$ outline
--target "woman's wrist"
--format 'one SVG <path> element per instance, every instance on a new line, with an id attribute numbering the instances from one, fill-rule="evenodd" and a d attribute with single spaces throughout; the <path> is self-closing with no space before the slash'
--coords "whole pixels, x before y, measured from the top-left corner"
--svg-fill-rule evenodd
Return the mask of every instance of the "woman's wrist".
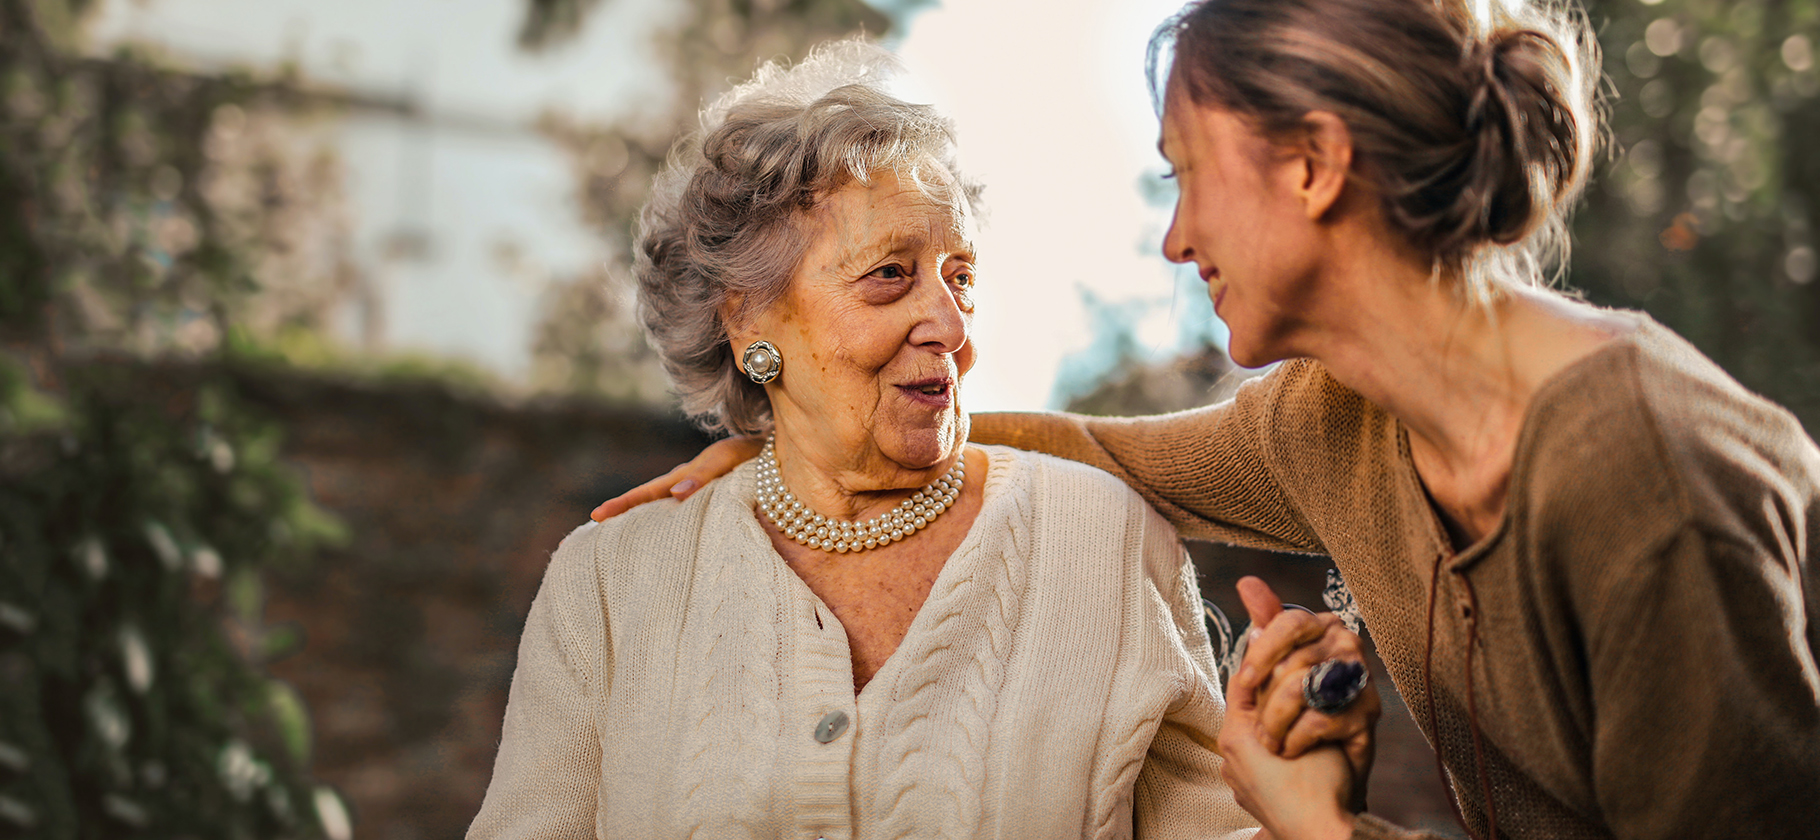
<path id="1" fill-rule="evenodd" d="M 1336 802 L 1332 808 L 1312 807 L 1307 799 L 1302 799 L 1298 806 L 1292 806 L 1289 811 L 1274 813 L 1253 813 L 1260 816 L 1266 829 L 1265 835 L 1273 840 L 1348 840 L 1353 837 L 1358 816 Z"/>
<path id="2" fill-rule="evenodd" d="M 1349 840 L 1353 834 L 1353 829 L 1356 819 L 1354 814 L 1343 809 L 1339 809 L 1331 815 L 1330 819 L 1324 820 L 1317 830 L 1310 836 L 1310 840 Z"/>

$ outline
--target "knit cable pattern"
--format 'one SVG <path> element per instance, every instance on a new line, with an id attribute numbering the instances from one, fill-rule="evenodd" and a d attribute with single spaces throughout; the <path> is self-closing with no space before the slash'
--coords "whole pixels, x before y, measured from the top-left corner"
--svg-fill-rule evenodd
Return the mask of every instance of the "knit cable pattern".
<path id="1" fill-rule="evenodd" d="M 701 601 L 688 618 L 714 629 L 698 635 L 685 631 L 683 638 L 697 637 L 700 647 L 682 654 L 702 663 L 698 687 L 684 693 L 690 703 L 686 713 L 694 724 L 677 777 L 684 786 L 680 817 L 691 838 L 769 837 L 776 831 L 767 818 L 772 810 L 772 755 L 780 738 L 778 604 L 772 595 L 773 583 L 749 557 L 736 554 L 708 560 L 699 572 L 705 579 L 695 589 Z M 727 808 L 728 801 L 741 803 L 743 807 Z"/>
<path id="2" fill-rule="evenodd" d="M 898 838 L 917 836 L 965 837 L 982 824 L 980 793 L 986 786 L 985 761 L 1026 579 L 1030 516 L 1027 468 L 1019 459 L 994 459 L 985 486 L 986 495 L 1013 506 L 1002 541 L 968 538 L 947 562 L 966 573 L 944 575 L 932 589 L 915 622 L 928 624 L 906 635 L 907 646 L 893 655 L 906 657 L 906 666 L 892 685 L 893 703 L 884 728 L 894 733 L 881 747 L 880 765 L 892 768 L 879 783 L 880 836 Z"/>

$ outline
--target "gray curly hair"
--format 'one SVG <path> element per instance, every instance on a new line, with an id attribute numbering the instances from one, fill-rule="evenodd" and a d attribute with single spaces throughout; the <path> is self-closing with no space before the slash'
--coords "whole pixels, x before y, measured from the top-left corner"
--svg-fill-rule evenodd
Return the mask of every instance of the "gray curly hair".
<path id="1" fill-rule="evenodd" d="M 793 68 L 774 62 L 703 110 L 699 131 L 677 142 L 638 219 L 634 264 L 640 319 L 689 417 L 707 430 L 749 434 L 766 432 L 773 422 L 767 393 L 738 370 L 722 312 L 729 300 L 740 300 L 739 319 L 761 312 L 782 295 L 811 241 L 802 221 L 827 195 L 851 183 L 869 184 L 873 173 L 891 169 L 940 200 L 974 209 L 980 187 L 962 179 L 955 165 L 951 124 L 931 107 L 906 103 L 885 92 L 885 84 L 898 63 L 888 52 L 857 38 L 823 44 Z"/>

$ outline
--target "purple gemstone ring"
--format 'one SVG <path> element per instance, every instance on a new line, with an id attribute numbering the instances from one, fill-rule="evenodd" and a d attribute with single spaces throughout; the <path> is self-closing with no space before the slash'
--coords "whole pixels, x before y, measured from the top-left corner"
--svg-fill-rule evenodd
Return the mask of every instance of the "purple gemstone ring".
<path id="1" fill-rule="evenodd" d="M 1369 674 L 1363 663 L 1328 659 L 1310 669 L 1303 682 L 1303 694 L 1307 707 L 1315 711 L 1330 715 L 1340 712 L 1352 704 L 1363 691 L 1369 679 Z"/>

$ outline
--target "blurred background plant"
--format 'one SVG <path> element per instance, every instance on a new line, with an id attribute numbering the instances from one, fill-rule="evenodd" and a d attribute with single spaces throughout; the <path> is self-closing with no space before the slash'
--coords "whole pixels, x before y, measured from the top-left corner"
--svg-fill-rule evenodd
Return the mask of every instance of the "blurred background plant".
<path id="1" fill-rule="evenodd" d="M 0 681 L 0 831 L 53 838 L 136 836 L 259 837 L 456 837 L 485 789 L 518 630 L 549 549 L 591 504 L 693 452 L 703 440 L 676 419 L 624 293 L 631 219 L 665 150 L 702 101 L 765 58 L 801 56 L 812 42 L 848 33 L 901 34 L 930 3 L 845 0 L 676 0 L 647 26 L 664 88 L 647 107 L 613 116 L 554 106 L 512 126 L 410 92 L 334 83 L 284 55 L 261 64 L 201 62 L 125 37 L 100 46 L 92 31 L 107 6 L 152 9 L 170 0 L 0 0 Z M 1820 421 L 1820 289 L 1812 224 L 1820 164 L 1800 139 L 1818 129 L 1820 0 L 1590 0 L 1609 76 L 1613 143 L 1580 215 L 1568 284 L 1598 303 L 1643 309 L 1692 340 L 1747 385 L 1792 408 L 1811 431 Z M 359 201 L 362 161 L 347 158 L 347 130 L 377 119 L 415 136 L 524 136 L 557 155 L 567 209 L 594 248 L 588 258 L 549 268 L 534 241 L 491 240 L 485 270 L 530 284 L 533 300 L 518 374 L 384 339 L 403 316 L 394 285 L 400 265 L 452 275 L 452 247 L 409 214 L 368 249 L 360 231 L 379 212 Z M 1109 299 L 1082 286 L 1092 336 L 1053 386 L 1053 406 L 1104 414 L 1168 410 L 1208 402 L 1230 369 L 1198 286 L 1189 278 L 1146 296 Z M 562 54 L 636 4 L 631 0 L 511 0 L 510 24 L 495 34 L 531 60 Z M 1377 786 L 1410 821 L 1446 827 L 1430 757 L 1411 728 L 1383 757 Z M 1261 572 L 1305 603 L 1319 603 L 1321 564 L 1196 547 L 1213 598 L 1240 572 Z M 1056 121 L 1015 139 L 1041 160 L 1048 132 L 1069 129 L 1071 90 L 978 85 L 988 96 L 1043 99 Z M 992 263 L 1026 320 L 1057 266 Z M 413 144 L 378 168 L 409 178 L 429 152 Z M 1148 177 L 1134 190 L 1164 215 L 1170 186 Z M 1146 337 L 1158 311 L 1182 324 L 1167 341 Z M 958 63 L 983 65 L 990 57 L 968 41 Z"/>
<path id="2" fill-rule="evenodd" d="M 262 623 L 262 572 L 301 560 L 337 533 L 278 456 L 278 424 L 243 405 L 230 381 L 206 374 L 170 390 L 145 389 L 145 367 L 169 360 L 228 360 L 239 335 L 312 320 L 334 271 L 301 263 L 297 238 L 334 235 L 333 196 L 321 162 L 284 157 L 262 124 L 269 113 L 304 108 L 285 82 L 180 73 L 129 53 L 97 60 L 76 53 L 81 2 L 0 1 L 0 399 L 0 678 L 6 685 L 0 740 L 0 821 L 16 833 L 53 838 L 124 836 L 137 831 L 223 837 L 346 835 L 347 814 L 335 792 L 311 781 L 308 715 L 294 691 L 265 674 L 262 663 L 293 651 L 297 640 Z"/>
<path id="3" fill-rule="evenodd" d="M 1820 157 L 1807 139 L 1820 136 L 1820 77 L 1813 48 L 1820 35 L 1820 2 L 1754 0 L 1596 0 L 1588 8 L 1604 47 L 1604 68 L 1611 81 L 1612 154 L 1574 223 L 1575 249 L 1569 283 L 1600 304 L 1643 309 L 1693 342 L 1742 383 L 1793 410 L 1811 435 L 1820 430 L 1820 296 L 1813 225 L 1820 191 Z"/>

